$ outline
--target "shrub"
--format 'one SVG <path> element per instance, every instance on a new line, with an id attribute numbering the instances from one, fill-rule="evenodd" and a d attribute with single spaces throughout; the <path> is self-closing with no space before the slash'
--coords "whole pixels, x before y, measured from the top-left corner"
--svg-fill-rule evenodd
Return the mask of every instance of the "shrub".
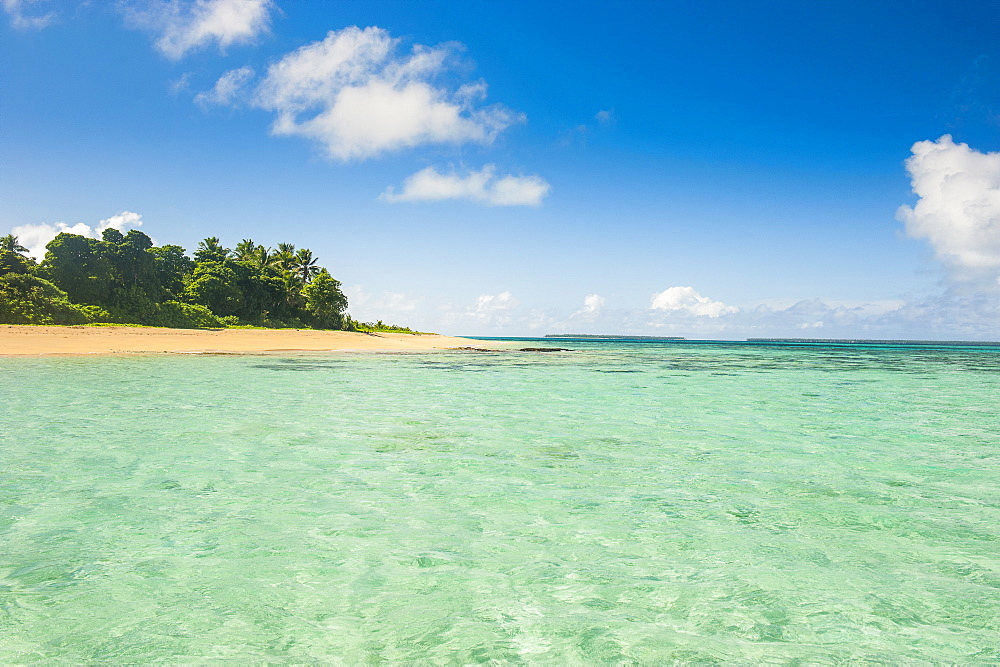
<path id="1" fill-rule="evenodd" d="M 150 324 L 158 326 L 177 328 L 223 328 L 226 324 L 204 305 L 183 303 L 176 301 L 167 301 L 159 305 L 159 312 Z"/>
<path id="2" fill-rule="evenodd" d="M 87 317 L 87 323 L 117 323 L 117 320 L 105 309 L 95 305 L 78 305 L 74 306 Z"/>
<path id="3" fill-rule="evenodd" d="M 80 306 L 70 303 L 66 294 L 49 281 L 28 274 L 8 274 L 0 277 L 0 324 L 32 324 L 41 325 L 64 324 L 83 324 L 89 321 L 90 311 Z"/>

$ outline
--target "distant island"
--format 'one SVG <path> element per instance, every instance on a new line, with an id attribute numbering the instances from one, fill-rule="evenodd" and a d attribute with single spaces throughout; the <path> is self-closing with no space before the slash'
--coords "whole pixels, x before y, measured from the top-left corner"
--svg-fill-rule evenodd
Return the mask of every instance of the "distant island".
<path id="1" fill-rule="evenodd" d="M 895 339 L 831 339 L 809 338 L 747 338 L 746 342 L 781 343 L 830 344 L 857 344 L 862 345 L 866 344 L 879 345 L 902 345 L 975 346 L 999 346 L 1000 342 L 980 341 L 951 341 L 929 340 Z"/>
<path id="2" fill-rule="evenodd" d="M 569 339 L 581 339 L 612 340 L 625 341 L 629 340 L 644 341 L 668 341 L 685 340 L 685 337 L 669 336 L 645 336 L 623 335 L 608 335 L 586 334 L 546 334 L 544 338 Z"/>
<path id="3" fill-rule="evenodd" d="M 191 258 L 180 245 L 155 246 L 145 233 L 132 229 L 126 234 L 108 227 L 99 239 L 62 232 L 46 245 L 46 255 L 37 263 L 12 233 L 0 238 L 0 324 L 69 325 L 92 324 L 124 324 L 182 328 L 258 327 L 414 333 L 408 327 L 357 322 L 347 313 L 348 301 L 336 279 L 318 261 L 311 250 L 280 242 L 274 250 L 246 238 L 232 249 L 224 247 L 216 236 L 202 240 Z"/>

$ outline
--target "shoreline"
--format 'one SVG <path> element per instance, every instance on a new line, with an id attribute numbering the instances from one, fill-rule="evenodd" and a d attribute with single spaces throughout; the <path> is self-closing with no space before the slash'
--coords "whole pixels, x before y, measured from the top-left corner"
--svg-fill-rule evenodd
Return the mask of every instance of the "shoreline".
<path id="1" fill-rule="evenodd" d="M 154 327 L 113 327 L 10 325 L 0 325 L 0 357 L 17 356 L 156 354 L 171 353 L 235 354 L 246 353 L 342 352 L 403 352 L 408 351 L 421 352 L 473 347 L 471 339 L 432 334 L 372 333 L 301 329 L 178 329 Z"/>

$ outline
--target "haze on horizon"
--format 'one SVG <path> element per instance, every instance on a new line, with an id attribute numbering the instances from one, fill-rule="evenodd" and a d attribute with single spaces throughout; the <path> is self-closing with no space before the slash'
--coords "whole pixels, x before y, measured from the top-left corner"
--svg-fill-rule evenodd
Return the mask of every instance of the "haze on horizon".
<path id="1" fill-rule="evenodd" d="M 352 316 L 456 335 L 537 335 L 566 332 L 719 338 L 780 337 L 998 340 L 1000 334 L 1000 16 L 995 3 L 607 2 L 289 2 L 285 0 L 182 0 L 100 3 L 66 0 L 1 0 L 2 116 L 0 120 L 0 234 L 13 233 L 38 257 L 59 230 L 95 236 L 104 228 L 140 228 L 157 241 L 193 249 L 203 237 L 218 235 L 229 248 L 245 237 L 272 247 L 288 239 L 307 245 L 344 285 Z"/>

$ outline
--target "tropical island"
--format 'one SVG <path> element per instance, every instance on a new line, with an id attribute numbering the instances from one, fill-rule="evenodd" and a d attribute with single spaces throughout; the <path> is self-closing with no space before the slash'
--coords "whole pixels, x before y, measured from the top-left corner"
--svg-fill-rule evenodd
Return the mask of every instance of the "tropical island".
<path id="1" fill-rule="evenodd" d="M 149 236 L 137 229 L 124 233 L 108 227 L 99 239 L 62 232 L 46 245 L 45 257 L 37 263 L 14 235 L 0 236 L 0 324 L 63 325 L 99 324 L 138 325 L 175 328 L 216 328 L 253 327 L 413 333 L 407 327 L 354 321 L 347 312 L 348 302 L 338 282 L 310 251 L 285 242 L 272 249 L 245 238 L 232 249 L 224 247 L 216 236 L 202 240 L 191 258 L 180 245 L 155 246 Z"/>

